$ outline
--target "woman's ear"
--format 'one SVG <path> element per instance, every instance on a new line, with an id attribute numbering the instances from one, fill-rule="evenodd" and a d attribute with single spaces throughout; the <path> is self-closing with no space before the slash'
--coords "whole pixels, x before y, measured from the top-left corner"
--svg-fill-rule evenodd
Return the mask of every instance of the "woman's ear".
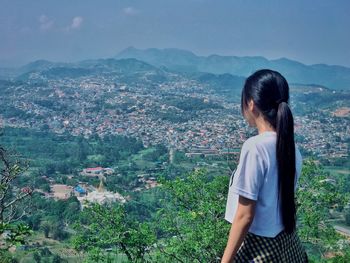
<path id="1" fill-rule="evenodd" d="M 251 99 L 248 103 L 249 112 L 256 118 L 257 117 L 261 114 L 260 113 L 255 104 L 253 100 Z"/>
<path id="2" fill-rule="evenodd" d="M 250 112 L 253 112 L 255 108 L 254 101 L 251 99 L 248 103 L 248 107 Z"/>

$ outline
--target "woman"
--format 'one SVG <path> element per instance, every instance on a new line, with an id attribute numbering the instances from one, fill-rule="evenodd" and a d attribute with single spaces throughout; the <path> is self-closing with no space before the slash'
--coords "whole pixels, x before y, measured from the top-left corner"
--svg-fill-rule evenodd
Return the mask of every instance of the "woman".
<path id="1" fill-rule="evenodd" d="M 292 113 L 288 104 L 289 96 L 289 87 L 285 78 L 279 73 L 272 70 L 264 69 L 256 72 L 246 79 L 241 96 L 241 108 L 242 114 L 250 126 L 257 128 L 258 134 L 247 139 L 243 144 L 240 155 L 239 163 L 233 177 L 231 177 L 225 215 L 225 219 L 232 223 L 226 248 L 221 263 L 232 262 L 308 262 L 306 253 L 300 241 L 296 231 L 296 214 L 295 193 L 298 179 L 301 173 L 302 157 L 299 150 L 294 141 L 294 123 Z"/>

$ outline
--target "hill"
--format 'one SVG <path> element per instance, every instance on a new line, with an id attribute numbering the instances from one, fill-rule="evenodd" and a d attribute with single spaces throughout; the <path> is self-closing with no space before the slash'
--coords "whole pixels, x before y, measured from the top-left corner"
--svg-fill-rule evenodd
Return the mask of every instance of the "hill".
<path id="1" fill-rule="evenodd" d="M 162 49 L 151 48 L 143 50 L 132 47 L 129 47 L 118 54 L 115 58 L 133 58 L 138 59 L 159 67 L 164 66 L 170 69 L 185 72 L 206 72 L 216 74 L 222 74 L 229 73 L 234 75 L 246 77 L 250 74 L 258 69 L 264 68 L 268 68 L 276 70 L 280 72 L 287 78 L 289 82 L 298 83 L 312 83 L 326 86 L 333 89 L 350 89 L 350 68 L 340 66 L 320 64 L 310 65 L 306 65 L 296 61 L 285 58 L 270 60 L 260 56 L 245 57 L 212 55 L 208 56 L 199 56 L 189 51 L 172 48 Z"/>

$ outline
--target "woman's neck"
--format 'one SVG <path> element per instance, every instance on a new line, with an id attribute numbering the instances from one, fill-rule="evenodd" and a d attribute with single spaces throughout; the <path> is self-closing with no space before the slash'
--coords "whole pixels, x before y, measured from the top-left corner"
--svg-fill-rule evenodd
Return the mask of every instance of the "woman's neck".
<path id="1" fill-rule="evenodd" d="M 255 119 L 255 123 L 258 130 L 259 135 L 260 134 L 266 131 L 272 131 L 276 132 L 276 130 L 266 121 L 260 117 L 259 117 Z"/>

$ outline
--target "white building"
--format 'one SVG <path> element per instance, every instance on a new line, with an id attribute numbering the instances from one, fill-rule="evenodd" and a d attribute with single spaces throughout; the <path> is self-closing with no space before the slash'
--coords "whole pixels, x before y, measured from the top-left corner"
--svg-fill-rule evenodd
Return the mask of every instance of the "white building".
<path id="1" fill-rule="evenodd" d="M 100 177 L 100 184 L 97 190 L 96 191 L 88 192 L 86 196 L 77 197 L 80 203 L 82 208 L 86 207 L 88 204 L 88 202 L 94 203 L 103 204 L 118 202 L 125 203 L 126 199 L 120 194 L 107 191 L 104 186 L 104 177 Z"/>

